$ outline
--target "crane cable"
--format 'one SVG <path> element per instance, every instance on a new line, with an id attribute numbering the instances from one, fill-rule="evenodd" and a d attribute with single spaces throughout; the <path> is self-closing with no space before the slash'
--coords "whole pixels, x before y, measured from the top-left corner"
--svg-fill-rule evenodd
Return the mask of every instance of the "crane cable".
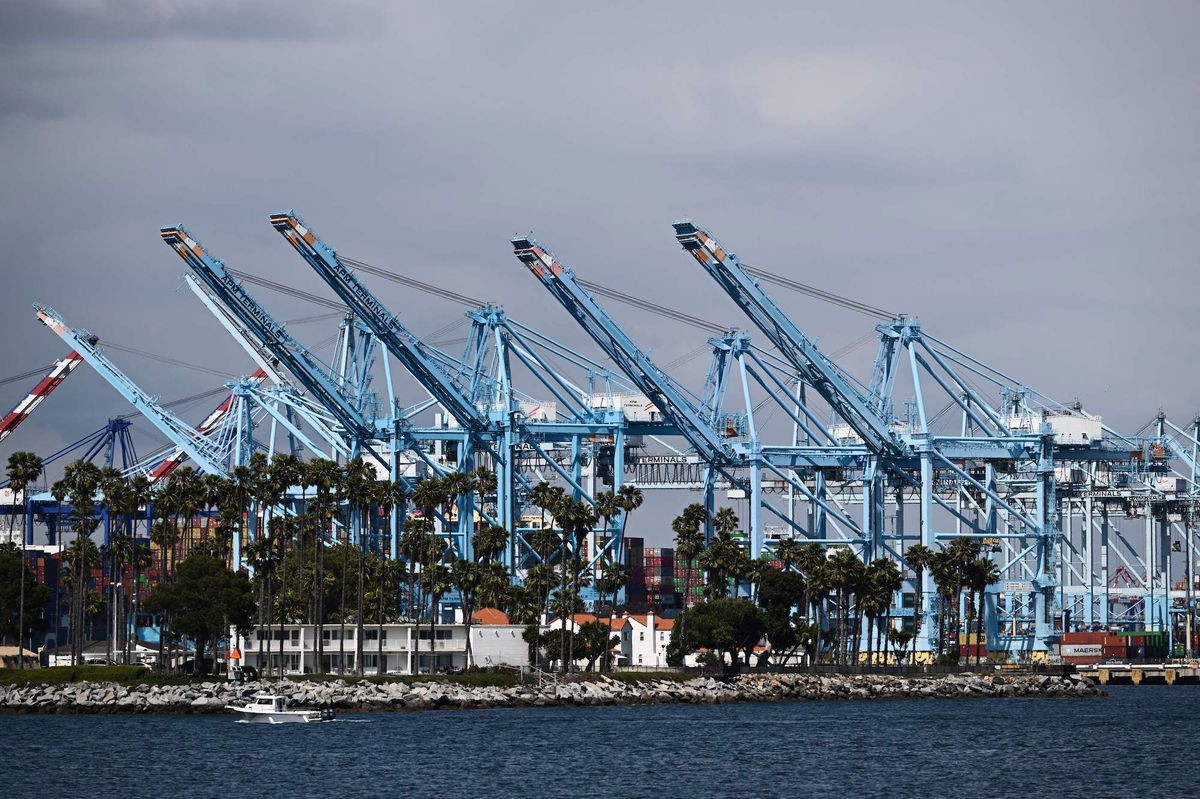
<path id="1" fill-rule="evenodd" d="M 897 318 L 896 313 L 840 295 L 834 294 L 771 272 L 749 266 L 743 263 L 743 267 L 746 271 L 764 281 L 790 289 L 856 312 L 881 319 L 890 320 Z"/>

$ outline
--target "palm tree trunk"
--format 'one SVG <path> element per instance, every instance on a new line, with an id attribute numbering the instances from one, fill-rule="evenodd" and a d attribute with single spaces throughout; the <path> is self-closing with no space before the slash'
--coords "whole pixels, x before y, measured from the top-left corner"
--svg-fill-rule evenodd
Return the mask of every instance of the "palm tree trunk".
<path id="1" fill-rule="evenodd" d="M 288 588 L 287 577 L 287 538 L 286 531 L 281 539 L 281 582 L 279 632 L 279 638 L 280 662 L 279 675 L 282 680 L 285 671 L 283 654 L 285 630 L 285 622 L 287 614 L 287 592 Z"/>
<path id="2" fill-rule="evenodd" d="M 377 639 L 378 655 L 377 674 L 381 675 L 386 673 L 384 645 L 384 596 L 386 591 L 387 565 L 381 554 L 379 595 L 377 605 L 378 614 L 377 619 L 378 626 Z"/>
<path id="3" fill-rule="evenodd" d="M 345 594 L 348 565 L 348 539 L 342 542 L 342 565 L 339 607 L 339 662 L 338 671 L 339 675 L 344 675 L 345 669 L 344 657 L 345 653 Z"/>
<path id="4" fill-rule="evenodd" d="M 358 552 L 357 610 L 356 619 L 356 671 L 360 677 L 364 675 L 363 657 L 364 645 L 362 640 L 364 627 L 363 619 L 364 607 L 364 563 L 363 548 L 364 542 L 361 531 Z"/>
<path id="5" fill-rule="evenodd" d="M 434 674 L 436 670 L 436 657 L 434 653 L 435 645 L 435 623 L 439 596 L 431 594 L 430 599 L 430 662 L 429 673 Z"/>
<path id="6" fill-rule="evenodd" d="M 324 585 L 325 581 L 324 574 L 325 556 L 324 537 L 324 526 L 314 542 L 315 549 L 314 556 L 315 562 L 314 573 L 315 617 L 316 625 L 314 633 L 317 662 L 314 665 L 314 673 L 323 673 L 324 665 Z"/>

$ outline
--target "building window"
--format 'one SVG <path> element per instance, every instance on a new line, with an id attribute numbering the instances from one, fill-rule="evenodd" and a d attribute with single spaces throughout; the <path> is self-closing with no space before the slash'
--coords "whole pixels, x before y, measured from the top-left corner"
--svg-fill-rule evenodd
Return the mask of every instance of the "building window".
<path id="1" fill-rule="evenodd" d="M 639 641 L 644 641 L 644 632 L 639 632 Z"/>

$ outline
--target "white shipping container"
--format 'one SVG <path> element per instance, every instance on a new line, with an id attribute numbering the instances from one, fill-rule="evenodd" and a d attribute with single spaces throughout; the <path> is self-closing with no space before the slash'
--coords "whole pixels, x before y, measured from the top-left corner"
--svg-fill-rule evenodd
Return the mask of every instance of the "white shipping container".
<path id="1" fill-rule="evenodd" d="M 1064 657 L 1101 657 L 1103 654 L 1103 645 L 1099 644 L 1063 644 L 1061 647 L 1061 655 Z"/>
<path id="2" fill-rule="evenodd" d="M 644 422 L 659 421 L 662 417 L 661 412 L 646 395 L 619 395 L 597 394 L 590 397 L 590 408 L 599 409 L 621 410 L 628 421 L 640 421 Z"/>
<path id="3" fill-rule="evenodd" d="M 1155 479 L 1154 485 L 1157 490 L 1167 493 L 1187 493 L 1187 482 L 1185 479 L 1176 477 L 1159 477 Z"/>

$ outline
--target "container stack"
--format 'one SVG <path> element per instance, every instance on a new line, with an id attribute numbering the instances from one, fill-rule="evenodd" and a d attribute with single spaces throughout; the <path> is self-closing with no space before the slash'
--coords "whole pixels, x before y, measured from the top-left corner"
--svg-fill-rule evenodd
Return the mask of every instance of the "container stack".
<path id="1" fill-rule="evenodd" d="M 627 602 L 631 607 L 661 610 L 674 608 L 678 606 L 675 578 L 676 572 L 674 550 L 670 548 L 645 547 L 643 539 L 629 538 L 627 542 L 628 564 L 630 571 L 630 579 L 626 589 Z"/>
<path id="2" fill-rule="evenodd" d="M 686 594 L 690 594 L 691 598 L 687 605 L 692 605 L 703 600 L 704 590 L 704 575 L 697 558 L 691 559 L 676 559 L 673 581 L 679 607 L 684 607 L 683 599 Z M 690 577 L 691 582 L 690 591 L 684 584 Z"/>
<path id="3" fill-rule="evenodd" d="M 985 660 L 988 655 L 988 651 L 986 638 L 986 634 L 982 633 L 967 633 L 959 637 L 961 641 L 960 648 L 960 658 Z"/>

